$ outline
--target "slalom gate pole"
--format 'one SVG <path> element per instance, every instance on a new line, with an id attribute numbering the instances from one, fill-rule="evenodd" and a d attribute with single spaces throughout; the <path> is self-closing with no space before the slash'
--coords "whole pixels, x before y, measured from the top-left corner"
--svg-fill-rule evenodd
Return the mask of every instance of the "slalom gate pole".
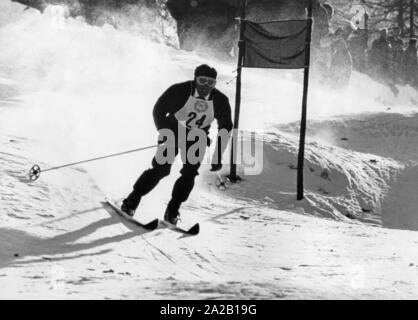
<path id="1" fill-rule="evenodd" d="M 241 100 L 241 79 L 243 58 L 244 42 L 245 19 L 246 15 L 245 10 L 246 10 L 247 0 L 242 0 L 241 6 L 241 14 L 239 19 L 240 23 L 240 32 L 238 46 L 238 55 L 237 70 L 236 87 L 235 106 L 234 119 L 231 144 L 230 167 L 230 173 L 228 178 L 232 182 L 236 183 L 241 178 L 237 176 L 236 169 L 237 164 L 236 164 L 238 145 L 238 131 L 240 110 Z"/>
<path id="2" fill-rule="evenodd" d="M 38 179 L 41 173 L 41 172 L 45 172 L 59 169 L 75 165 L 99 160 L 126 154 L 140 151 L 148 149 L 155 148 L 159 146 L 158 144 L 154 145 L 153 145 L 126 151 L 114 154 L 99 157 L 86 160 L 67 164 L 62 165 L 45 169 L 42 170 L 39 165 L 35 165 L 30 169 L 29 174 L 29 179 L 30 181 L 34 181 Z"/>
<path id="3" fill-rule="evenodd" d="M 311 39 L 312 25 L 312 19 L 313 7 L 312 0 L 310 0 L 308 5 L 307 16 L 307 30 L 305 42 L 305 57 L 304 80 L 303 92 L 302 105 L 302 112 L 300 130 L 300 135 L 298 156 L 297 175 L 297 200 L 302 200 L 304 197 L 304 187 L 303 183 L 304 181 L 303 177 L 304 157 L 305 144 L 307 112 L 308 85 L 309 83 L 310 56 Z"/>

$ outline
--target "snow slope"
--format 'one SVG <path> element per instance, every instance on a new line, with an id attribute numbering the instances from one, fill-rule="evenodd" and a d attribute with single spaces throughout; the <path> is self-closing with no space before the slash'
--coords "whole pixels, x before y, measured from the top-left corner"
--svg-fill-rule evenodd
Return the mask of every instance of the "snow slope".
<path id="1" fill-rule="evenodd" d="M 312 85 L 309 100 L 309 120 L 305 167 L 305 200 L 296 202 L 296 168 L 301 85 L 301 71 L 288 72 L 255 70 L 243 72 L 243 104 L 240 126 L 247 131 L 256 131 L 256 140 L 263 144 L 263 153 L 257 157 L 263 169 L 260 175 L 243 175 L 244 181 L 223 192 L 214 187 L 215 177 L 204 164 L 191 197 L 182 210 L 183 225 L 201 224 L 201 233 L 192 239 L 164 229 L 145 234 L 122 223 L 114 213 L 101 204 L 106 194 L 119 199 L 127 194 L 138 175 L 149 166 L 154 149 L 44 173 L 35 183 L 27 180 L 28 169 L 35 163 L 45 168 L 154 144 L 156 136 L 151 117 L 152 106 L 161 92 L 174 82 L 189 79 L 196 65 L 207 61 L 193 54 L 178 51 L 108 27 L 92 27 L 77 19 L 43 15 L 12 2 L 2 1 L 0 7 L 0 221 L 0 299 L 190 299 L 395 298 L 415 299 L 417 295 L 417 256 L 412 248 L 418 242 L 415 193 L 416 187 L 416 110 L 417 93 L 410 88 L 399 88 L 398 95 L 360 74 L 355 74 L 346 92 L 334 92 Z M 138 218 L 146 221 L 162 215 L 181 164 L 176 162 L 171 175 L 141 202 Z M 211 61 L 219 71 L 219 88 L 234 100 L 234 67 Z"/>

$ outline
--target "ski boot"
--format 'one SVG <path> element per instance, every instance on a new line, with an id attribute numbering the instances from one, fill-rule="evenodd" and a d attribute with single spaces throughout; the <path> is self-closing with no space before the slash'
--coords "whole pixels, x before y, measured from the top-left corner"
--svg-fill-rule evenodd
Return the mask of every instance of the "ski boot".
<path id="1" fill-rule="evenodd" d="M 165 212 L 164 216 L 164 220 L 176 226 L 179 219 L 180 213 L 176 210 L 173 209 L 168 206 Z"/>
<path id="2" fill-rule="evenodd" d="M 124 201 L 123 199 L 123 202 L 121 206 L 121 211 L 122 211 L 131 217 L 133 217 L 135 213 L 135 209 L 134 209 L 128 205 L 128 202 L 126 198 Z"/>

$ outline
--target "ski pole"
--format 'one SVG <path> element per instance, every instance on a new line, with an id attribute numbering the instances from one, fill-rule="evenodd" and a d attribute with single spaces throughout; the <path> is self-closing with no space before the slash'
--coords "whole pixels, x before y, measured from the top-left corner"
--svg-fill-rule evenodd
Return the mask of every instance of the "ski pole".
<path id="1" fill-rule="evenodd" d="M 82 161 L 71 163 L 45 169 L 42 170 L 39 165 L 36 164 L 32 166 L 30 170 L 29 171 L 29 180 L 34 181 L 38 179 L 41 173 L 41 172 L 45 172 L 75 165 L 84 163 L 98 160 L 117 156 L 121 155 L 140 151 L 157 147 L 160 146 L 157 144 L 155 145 L 149 146 L 135 149 L 127 151 L 109 155 L 99 157 Z"/>
<path id="2" fill-rule="evenodd" d="M 229 178 L 223 178 L 218 170 L 216 173 L 217 176 L 216 181 L 216 187 L 220 190 L 224 191 L 228 189 L 229 188 L 228 179 Z"/>

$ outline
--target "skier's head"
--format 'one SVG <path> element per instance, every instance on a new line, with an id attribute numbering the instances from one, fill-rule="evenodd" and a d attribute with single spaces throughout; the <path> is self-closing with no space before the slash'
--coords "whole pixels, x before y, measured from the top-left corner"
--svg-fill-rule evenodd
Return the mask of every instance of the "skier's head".
<path id="1" fill-rule="evenodd" d="M 211 91 L 215 88 L 216 84 L 217 71 L 213 68 L 205 64 L 199 66 L 195 69 L 194 76 L 195 86 L 197 91 L 199 95 L 204 97 L 211 93 Z"/>

